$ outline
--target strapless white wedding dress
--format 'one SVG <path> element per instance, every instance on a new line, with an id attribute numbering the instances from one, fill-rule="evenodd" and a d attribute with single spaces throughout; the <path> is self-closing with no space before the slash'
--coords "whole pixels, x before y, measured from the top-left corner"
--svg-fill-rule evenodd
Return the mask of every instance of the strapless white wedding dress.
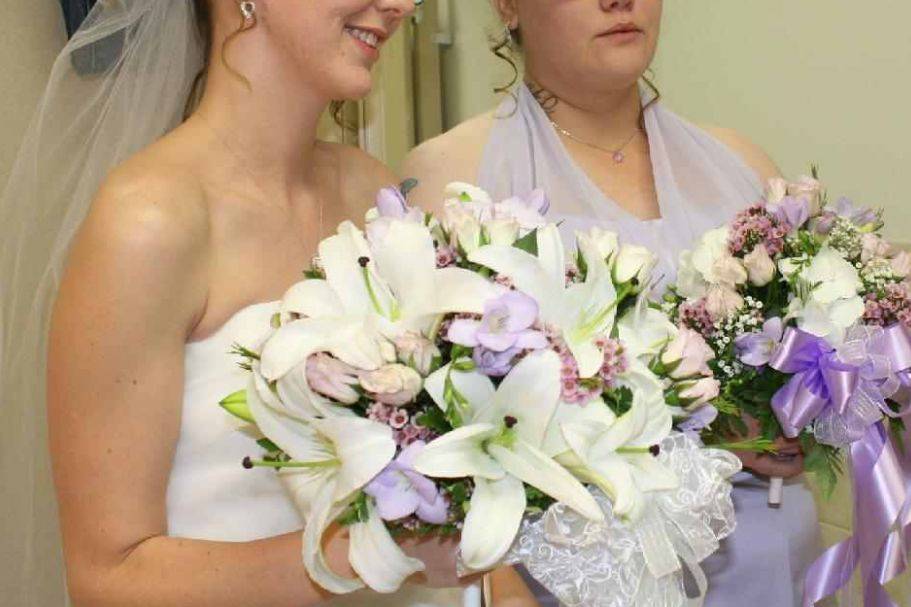
<path id="1" fill-rule="evenodd" d="M 180 434 L 172 466 L 167 495 L 168 532 L 170 536 L 218 541 L 243 542 L 275 536 L 302 529 L 303 523 L 296 509 L 272 470 L 264 469 L 245 470 L 241 464 L 243 457 L 257 455 L 260 450 L 253 437 L 241 432 L 237 423 L 219 408 L 218 402 L 227 395 L 245 387 L 247 375 L 237 364 L 237 358 L 229 353 L 234 343 L 253 345 L 260 340 L 278 306 L 277 301 L 250 306 L 239 311 L 213 335 L 203 340 L 187 344 L 185 354 L 185 387 Z M 381 595 L 365 591 L 332 599 L 324 604 L 334 607 L 462 607 L 462 593 L 460 589 L 437 590 L 407 585 L 395 595 Z"/>

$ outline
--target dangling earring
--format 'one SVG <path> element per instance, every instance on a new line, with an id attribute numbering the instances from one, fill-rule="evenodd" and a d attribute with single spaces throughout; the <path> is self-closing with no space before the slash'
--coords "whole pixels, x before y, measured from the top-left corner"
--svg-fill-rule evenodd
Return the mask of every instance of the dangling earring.
<path id="1" fill-rule="evenodd" d="M 244 29 L 254 26 L 256 22 L 256 4 L 252 1 L 244 1 L 239 3 L 239 8 L 244 20 Z"/>

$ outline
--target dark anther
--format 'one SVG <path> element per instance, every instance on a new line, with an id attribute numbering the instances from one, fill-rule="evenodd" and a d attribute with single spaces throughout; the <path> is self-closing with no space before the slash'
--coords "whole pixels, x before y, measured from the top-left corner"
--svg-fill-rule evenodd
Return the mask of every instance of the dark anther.
<path id="1" fill-rule="evenodd" d="M 504 422 L 507 428 L 511 428 L 515 426 L 518 422 L 517 418 L 516 418 L 512 416 L 505 416 L 504 418 Z"/>
<path id="2" fill-rule="evenodd" d="M 242 460 L 242 464 L 245 469 L 252 469 L 254 466 L 252 461 L 250 457 L 248 456 Z"/>
<path id="3" fill-rule="evenodd" d="M 656 457 L 660 454 L 660 446 L 656 444 L 649 447 L 649 450 L 650 454 Z"/>
<path id="4" fill-rule="evenodd" d="M 358 259 L 359 264 L 362 268 L 366 268 L 370 261 L 369 257 L 363 256 Z"/>

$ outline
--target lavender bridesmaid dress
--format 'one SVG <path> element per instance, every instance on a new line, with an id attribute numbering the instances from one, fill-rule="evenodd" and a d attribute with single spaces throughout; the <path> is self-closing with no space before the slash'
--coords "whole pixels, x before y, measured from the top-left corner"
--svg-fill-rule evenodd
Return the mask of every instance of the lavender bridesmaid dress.
<path id="1" fill-rule="evenodd" d="M 758 176 L 741 158 L 709 134 L 655 102 L 644 112 L 661 218 L 640 221 L 602 193 L 567 152 L 543 110 L 525 86 L 518 87 L 515 100 L 507 98 L 500 107 L 483 154 L 477 182 L 496 199 L 525 194 L 537 187 L 545 189 L 551 202 L 549 218 L 560 222 L 566 240 L 573 243 L 573 232 L 597 225 L 619 232 L 622 241 L 647 246 L 660 257 L 657 271 L 664 285 L 674 279 L 677 256 L 704 232 L 727 221 L 740 209 L 758 200 L 763 190 Z M 735 476 L 734 500 L 738 516 L 737 531 L 723 543 L 721 549 L 702 563 L 710 586 L 705 604 L 709 607 L 800 607 L 803 574 L 819 550 L 818 524 L 812 496 L 800 479 L 786 483 L 782 508 L 774 511 L 766 506 L 768 482 L 745 471 Z M 543 605 L 557 605 L 557 601 L 538 586 L 535 591 Z"/>

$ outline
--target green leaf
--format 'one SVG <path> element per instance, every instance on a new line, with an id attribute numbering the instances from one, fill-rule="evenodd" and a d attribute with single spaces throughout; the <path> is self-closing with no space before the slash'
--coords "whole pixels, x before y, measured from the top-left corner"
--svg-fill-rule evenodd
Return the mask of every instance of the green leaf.
<path id="1" fill-rule="evenodd" d="M 433 406 L 417 416 L 416 420 L 419 425 L 441 435 L 447 433 L 453 429 L 442 410 L 434 405 Z"/>
<path id="2" fill-rule="evenodd" d="M 283 453 L 282 449 L 279 447 L 268 438 L 262 438 L 257 441 L 258 445 L 269 453 L 272 454 L 278 454 Z"/>
<path id="3" fill-rule="evenodd" d="M 538 230 L 536 229 L 515 241 L 513 245 L 515 247 L 537 257 L 538 253 L 537 234 Z"/>
<path id="4" fill-rule="evenodd" d="M 218 403 L 219 405 L 229 413 L 242 420 L 249 423 L 256 423 L 250 411 L 247 401 L 247 392 L 244 388 L 228 396 Z"/>
<path id="5" fill-rule="evenodd" d="M 838 481 L 839 476 L 843 473 L 843 463 L 841 451 L 834 447 L 818 443 L 812 435 L 804 434 L 800 438 L 805 455 L 804 462 L 805 471 L 812 476 L 826 499 L 830 498 Z"/>
<path id="6" fill-rule="evenodd" d="M 346 526 L 350 526 L 357 523 L 366 523 L 369 519 L 368 505 L 367 502 L 368 497 L 364 492 L 360 492 L 355 499 L 341 515 L 335 520 L 341 525 Z"/>
<path id="7" fill-rule="evenodd" d="M 403 197 L 407 197 L 412 190 L 418 186 L 419 182 L 416 178 L 409 178 L 402 181 L 399 187 L 399 189 Z"/>

